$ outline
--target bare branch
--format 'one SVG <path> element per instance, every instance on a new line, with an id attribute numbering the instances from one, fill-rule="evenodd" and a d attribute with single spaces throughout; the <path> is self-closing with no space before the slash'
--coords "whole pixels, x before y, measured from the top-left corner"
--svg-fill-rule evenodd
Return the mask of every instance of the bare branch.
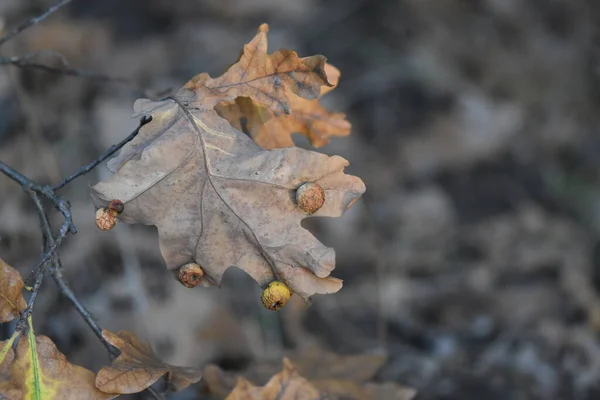
<path id="1" fill-rule="evenodd" d="M 40 22 L 53 13 L 65 5 L 71 2 L 73 0 L 62 0 L 52 6 L 40 15 L 32 18 L 26 21 L 12 30 L 1 38 L 0 39 L 0 46 L 13 38 L 23 31 L 32 26 Z"/>
<path id="2" fill-rule="evenodd" d="M 0 57 L 0 65 L 11 65 L 26 69 L 32 69 L 52 73 L 78 77 L 103 82 L 114 82 L 132 86 L 138 89 L 137 85 L 124 78 L 118 77 L 114 77 L 100 73 L 76 68 L 69 67 L 67 62 L 65 66 L 66 59 L 62 59 L 64 67 L 55 67 L 47 65 L 28 61 L 31 55 L 26 56 Z"/>
<path id="3" fill-rule="evenodd" d="M 102 336 L 100 328 L 90 313 L 78 300 L 64 279 L 62 271 L 62 265 L 58 254 L 54 253 L 52 256 L 52 261 L 50 271 L 52 277 L 63 295 L 70 300 L 78 312 L 90 327 L 106 348 L 111 358 L 116 357 L 119 353 L 117 349 L 108 343 Z M 40 221 L 44 242 L 45 251 L 55 246 L 55 240 L 52 231 L 51 226 L 41 201 L 38 195 L 32 192 L 31 195 L 35 205 Z"/>
<path id="4" fill-rule="evenodd" d="M 63 187 L 78 177 L 88 173 L 98 165 L 113 154 L 136 136 L 141 128 L 143 126 L 151 121 L 151 117 L 143 117 L 140 121 L 139 126 L 128 136 L 122 141 L 117 144 L 112 146 L 97 158 L 88 164 L 82 167 L 57 184 L 44 186 L 28 178 L 4 163 L 0 160 L 0 172 L 18 183 L 23 189 L 45 197 L 50 200 L 57 210 L 63 215 L 64 221 L 55 240 L 45 251 L 39 263 L 32 271 L 27 279 L 28 282 L 38 276 L 40 271 L 44 270 L 44 265 L 48 262 L 66 237 L 68 233 L 77 234 L 77 229 L 73 222 L 69 202 L 64 198 L 55 194 L 55 190 Z"/>

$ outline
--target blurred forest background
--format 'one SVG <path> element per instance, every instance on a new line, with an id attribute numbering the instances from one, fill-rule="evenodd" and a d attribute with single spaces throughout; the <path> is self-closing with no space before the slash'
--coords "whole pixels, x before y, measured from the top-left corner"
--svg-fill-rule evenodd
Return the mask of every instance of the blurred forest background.
<path id="1" fill-rule="evenodd" d="M 295 300 L 278 314 L 262 308 L 258 286 L 239 270 L 230 269 L 221 288 L 184 289 L 166 270 L 158 249 L 155 228 L 120 225 L 110 233 L 97 230 L 88 186 L 109 174 L 104 165 L 61 191 L 71 201 L 78 232 L 59 249 L 68 278 L 78 296 L 107 330 L 130 330 L 149 342 L 165 361 L 198 367 L 212 362 L 230 370 L 242 370 L 256 360 L 280 365 L 283 352 L 314 347 L 343 354 L 387 352 L 389 359 L 377 375 L 379 380 L 393 380 L 418 390 L 418 399 L 600 399 L 600 2 L 587 0 L 76 0 L 1 48 L 3 57 L 50 49 L 63 55 L 72 66 L 134 81 L 137 87 L 9 67 L 0 69 L 0 159 L 35 180 L 51 183 L 66 175 L 130 133 L 138 123 L 130 117 L 134 100 L 145 95 L 179 87 L 200 71 L 219 75 L 232 63 L 263 21 L 270 24 L 270 49 L 290 48 L 302 55 L 323 54 L 342 71 L 340 86 L 323 101 L 332 110 L 346 112 L 354 130 L 349 138 L 335 139 L 320 151 L 343 156 L 351 162 L 349 172 L 364 178 L 368 192 L 343 218 L 312 220 L 307 226 L 326 244 L 336 248 L 338 262 L 333 275 L 345 279 L 345 287 L 335 295 L 316 296 L 311 306 Z M 48 280 L 33 311 L 38 333 L 49 335 L 72 362 L 95 370 L 109 361 L 104 349 L 83 321 Z M 13 182 L 0 176 L 0 256 L 25 275 L 40 260 L 41 236 L 32 202 Z M 0 20 L 9 29 L 55 2 L 51 0 L 0 0 Z M 44 54 L 35 61 L 62 66 L 53 54 Z M 193 388 L 172 398 L 195 399 Z"/>

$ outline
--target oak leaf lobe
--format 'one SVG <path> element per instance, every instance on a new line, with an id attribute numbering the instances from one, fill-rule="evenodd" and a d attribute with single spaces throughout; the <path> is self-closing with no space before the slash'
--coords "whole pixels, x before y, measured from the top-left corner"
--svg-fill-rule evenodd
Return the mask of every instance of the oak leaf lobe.
<path id="1" fill-rule="evenodd" d="M 149 387 L 161 377 L 166 374 L 169 382 L 176 391 L 182 390 L 191 384 L 199 381 L 201 377 L 200 371 L 189 367 L 179 367 L 164 363 L 156 356 L 149 345 L 140 341 L 133 333 L 125 331 L 120 331 L 115 334 L 103 329 L 102 336 L 110 343 L 122 352 L 110 366 L 102 368 L 98 373 L 95 380 L 96 387 L 102 392 L 124 394 L 137 393 Z"/>
<path id="2" fill-rule="evenodd" d="M 11 399 L 29 399 L 38 398 L 55 400 L 96 400 L 113 399 L 116 395 L 103 393 L 94 387 L 94 373 L 82 367 L 69 363 L 65 356 L 57 348 L 50 338 L 42 335 L 36 336 L 31 332 L 26 336 L 21 337 L 17 346 L 16 354 L 8 359 L 10 363 L 10 379 L 0 382 L 0 397 Z"/>
<path id="3" fill-rule="evenodd" d="M 19 272 L 11 267 L 0 258 L 0 323 L 6 322 L 10 321 L 19 316 L 20 312 L 26 309 L 27 305 L 22 293 L 24 286 L 24 284 Z"/>

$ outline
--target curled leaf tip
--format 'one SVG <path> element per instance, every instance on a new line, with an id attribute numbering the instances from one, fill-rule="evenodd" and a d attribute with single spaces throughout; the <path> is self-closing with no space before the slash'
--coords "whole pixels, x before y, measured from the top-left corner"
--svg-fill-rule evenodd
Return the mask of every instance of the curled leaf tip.
<path id="1" fill-rule="evenodd" d="M 260 25 L 258 31 L 260 33 L 268 33 L 269 27 L 267 23 L 264 23 Z"/>

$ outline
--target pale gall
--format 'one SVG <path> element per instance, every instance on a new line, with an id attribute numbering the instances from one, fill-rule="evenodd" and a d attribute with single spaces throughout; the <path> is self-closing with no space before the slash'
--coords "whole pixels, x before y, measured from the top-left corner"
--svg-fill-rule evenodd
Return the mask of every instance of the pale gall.
<path id="1" fill-rule="evenodd" d="M 311 214 L 319 210 L 323 205 L 325 201 L 325 191 L 318 183 L 309 182 L 301 185 L 297 188 L 296 193 L 296 202 L 299 208 L 306 212 Z"/>
<path id="2" fill-rule="evenodd" d="M 111 210 L 103 208 L 99 208 L 96 212 L 95 217 L 95 221 L 96 225 L 100 230 L 107 231 L 111 229 L 116 225 L 117 221 L 117 213 Z"/>

